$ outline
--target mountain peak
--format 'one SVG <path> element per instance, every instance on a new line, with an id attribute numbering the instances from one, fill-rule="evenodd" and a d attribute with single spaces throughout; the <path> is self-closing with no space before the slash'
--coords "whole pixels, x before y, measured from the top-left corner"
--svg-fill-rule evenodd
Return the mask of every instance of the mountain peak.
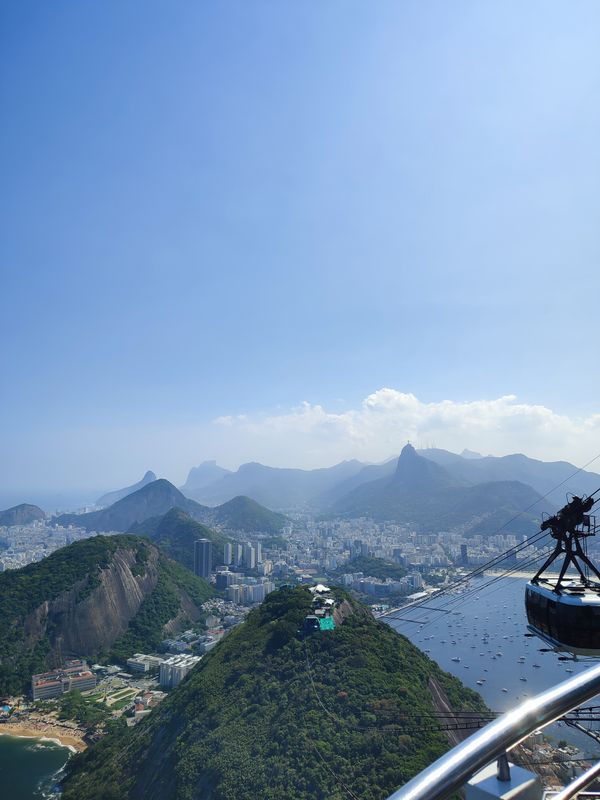
<path id="1" fill-rule="evenodd" d="M 403 483 L 408 489 L 428 491 L 450 485 L 455 485 L 456 481 L 448 474 L 444 468 L 417 453 L 414 447 L 409 443 L 403 447 L 398 460 L 394 481 Z"/>
<path id="2" fill-rule="evenodd" d="M 404 460 L 415 458 L 419 458 L 419 457 L 414 447 L 408 442 L 403 448 L 400 454 L 399 459 L 399 463 Z"/>
<path id="3" fill-rule="evenodd" d="M 460 455 L 462 458 L 469 459 L 480 459 L 484 457 L 478 452 L 469 450 L 470 449 L 465 448 Z"/>
<path id="4" fill-rule="evenodd" d="M 106 493 L 96 501 L 96 505 L 100 508 L 105 508 L 112 505 L 120 500 L 152 482 L 156 482 L 157 478 L 154 472 L 148 470 L 142 479 L 133 485 Z"/>

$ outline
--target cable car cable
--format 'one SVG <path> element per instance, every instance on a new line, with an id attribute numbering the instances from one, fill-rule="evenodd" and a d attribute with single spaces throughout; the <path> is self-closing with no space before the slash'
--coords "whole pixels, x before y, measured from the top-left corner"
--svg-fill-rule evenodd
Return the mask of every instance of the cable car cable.
<path id="1" fill-rule="evenodd" d="M 465 591 L 458 595 L 450 597 L 446 602 L 441 604 L 437 611 L 445 611 L 451 605 L 463 602 L 474 594 L 479 593 L 495 583 L 507 577 L 510 577 L 511 573 L 525 569 L 531 566 L 542 558 L 546 557 L 552 550 L 548 549 L 539 553 L 529 559 L 524 560 L 524 563 L 518 564 L 510 569 L 503 572 L 499 575 L 494 576 L 484 583 Z M 405 620 L 424 626 L 434 622 L 427 617 L 418 617 L 414 620 Z M 420 606 L 410 606 L 408 607 L 399 609 L 399 612 L 405 613 L 414 610 Z M 392 613 L 385 615 L 384 619 L 402 619 L 395 614 Z"/>
<path id="2" fill-rule="evenodd" d="M 539 532 L 528 541 L 509 549 L 504 553 L 496 557 L 486 564 L 480 566 L 469 574 L 451 584 L 447 587 L 443 587 L 432 594 L 422 603 L 427 602 L 431 599 L 447 592 L 460 585 L 469 579 L 478 572 L 488 569 L 490 564 L 496 561 L 502 561 L 510 555 L 539 540 Z M 509 524 L 532 508 L 578 474 L 600 458 L 600 453 L 599 453 L 554 486 L 538 499 L 524 509 L 519 512 L 497 529 L 493 535 L 497 535 L 501 531 Z M 588 497 L 592 496 L 600 491 L 600 487 Z M 415 604 L 410 608 L 416 608 L 419 604 Z"/>
<path id="3" fill-rule="evenodd" d="M 455 581 L 449 585 L 437 590 L 419 602 L 405 606 L 400 609 L 403 613 L 407 611 L 412 611 L 437 598 L 468 582 L 474 577 L 487 569 L 493 568 L 510 556 L 538 543 L 552 534 L 540 531 L 525 542 L 510 548 L 509 550 L 491 559 L 487 562 L 478 566 L 470 572 Z M 383 616 L 392 616 L 390 613 Z"/>

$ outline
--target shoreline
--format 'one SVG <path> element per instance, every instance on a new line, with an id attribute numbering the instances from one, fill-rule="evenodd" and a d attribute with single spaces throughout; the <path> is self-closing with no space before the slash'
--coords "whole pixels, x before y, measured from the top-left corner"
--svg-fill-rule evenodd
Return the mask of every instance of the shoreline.
<path id="1" fill-rule="evenodd" d="M 76 736 L 65 734 L 62 729 L 49 725 L 43 730 L 25 725 L 13 724 L 0 724 L 0 736 L 11 736 L 15 738 L 29 738 L 54 742 L 60 746 L 68 749 L 73 753 L 81 752 L 87 749 L 87 745 L 83 740 Z"/>

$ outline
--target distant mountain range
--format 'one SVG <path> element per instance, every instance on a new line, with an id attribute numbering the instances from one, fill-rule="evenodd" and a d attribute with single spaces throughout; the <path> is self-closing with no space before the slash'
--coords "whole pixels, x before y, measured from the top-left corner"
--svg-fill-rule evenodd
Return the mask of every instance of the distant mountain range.
<path id="1" fill-rule="evenodd" d="M 347 461 L 329 468 L 310 470 L 275 468 L 253 462 L 241 465 L 236 472 L 230 472 L 199 488 L 188 490 L 190 496 L 198 501 L 209 505 L 223 503 L 239 495 L 247 496 L 268 507 L 278 509 L 291 509 L 311 506 L 317 508 L 327 504 L 323 498 L 339 484 L 360 472 L 366 466 L 358 461 Z M 190 477 L 184 486 L 189 486 Z"/>
<path id="2" fill-rule="evenodd" d="M 263 532 L 272 534 L 280 531 L 287 520 L 284 516 L 271 511 L 247 497 L 237 497 L 219 506 L 212 508 L 205 506 L 185 497 L 175 486 L 165 479 L 158 479 L 127 495 L 107 508 L 82 514 L 62 514 L 53 519 L 54 523 L 63 526 L 74 525 L 98 532 L 126 532 L 138 524 L 150 519 L 162 517 L 170 510 L 176 507 L 198 522 L 209 525 L 217 525 L 225 529 L 247 533 Z"/>
<path id="3" fill-rule="evenodd" d="M 105 508 L 111 505 L 148 484 L 157 480 L 157 476 L 151 471 L 147 471 L 142 479 L 138 482 L 128 487 L 110 492 L 105 494 L 96 501 L 96 505 L 100 508 Z"/>
<path id="4" fill-rule="evenodd" d="M 488 456 L 484 457 L 473 457 L 473 453 L 466 457 L 457 455 L 444 450 L 432 448 L 420 451 L 421 455 L 441 465 L 452 475 L 473 484 L 495 481 L 519 481 L 530 486 L 536 491 L 546 497 L 553 506 L 560 507 L 565 504 L 567 492 L 574 494 L 591 494 L 600 487 L 600 475 L 582 470 L 565 461 L 545 462 L 530 458 L 522 454 L 514 454 L 501 457 Z"/>
<path id="5" fill-rule="evenodd" d="M 472 484 L 454 475 L 442 466 L 419 455 L 408 443 L 403 449 L 393 474 L 360 485 L 344 496 L 334 505 L 333 513 L 350 517 L 368 517 L 380 521 L 390 521 L 412 525 L 417 529 L 438 532 L 461 526 L 466 535 L 493 533 L 511 520 L 510 532 L 532 532 L 538 527 L 542 512 L 552 512 L 552 507 L 531 487 L 517 481 L 500 481 Z M 532 510 L 521 513 L 532 506 Z"/>
<path id="6" fill-rule="evenodd" d="M 252 462 L 241 466 L 234 472 L 225 471 L 213 462 L 207 462 L 192 470 L 182 490 L 188 496 L 204 504 L 223 503 L 237 495 L 245 495 L 271 508 L 285 511 L 294 510 L 327 511 L 338 507 L 338 503 L 358 487 L 373 481 L 393 476 L 398 462 L 395 457 L 382 464 L 368 465 L 355 460 L 342 462 L 332 467 L 313 470 L 275 468 Z M 590 494 L 600 486 L 600 475 L 582 470 L 567 462 L 545 462 L 517 454 L 501 457 L 485 456 L 466 450 L 460 455 L 445 450 L 432 448 L 418 451 L 420 455 L 444 468 L 449 476 L 465 486 L 497 482 L 517 482 L 528 485 L 534 491 L 546 498 L 550 506 L 556 508 L 564 505 L 566 493 Z M 197 484 L 191 479 L 197 469 L 201 477 Z"/>
<path id="7" fill-rule="evenodd" d="M 45 512 L 37 506 L 23 503 L 0 512 L 0 526 L 28 525 L 38 520 L 42 520 L 46 518 Z"/>
<path id="8" fill-rule="evenodd" d="M 195 493 L 214 483 L 221 478 L 227 475 L 232 474 L 231 471 L 217 465 L 216 460 L 202 462 L 199 466 L 191 468 L 185 484 L 180 487 L 182 492 L 187 496 L 193 498 Z"/>

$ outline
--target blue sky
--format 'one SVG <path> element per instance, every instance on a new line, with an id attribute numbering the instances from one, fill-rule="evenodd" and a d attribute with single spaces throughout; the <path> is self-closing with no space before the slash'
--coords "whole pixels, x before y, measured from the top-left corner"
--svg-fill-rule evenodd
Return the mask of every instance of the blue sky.
<path id="1" fill-rule="evenodd" d="M 304 400 L 331 415 L 360 414 L 366 398 L 386 387 L 429 404 L 468 403 L 515 395 L 525 406 L 542 406 L 580 432 L 580 438 L 539 439 L 529 445 L 534 454 L 584 460 L 598 444 L 597 306 L 600 202 L 600 5 L 595 2 L 284 2 L 21 2 L 1 4 L 1 269 L 0 366 L 6 383 L 0 402 L 0 485 L 8 489 L 117 486 L 149 468 L 179 481 L 192 464 L 213 456 L 230 466 L 258 455 L 271 463 L 313 466 L 354 454 L 375 458 L 401 449 L 403 429 L 373 446 L 324 446 L 302 438 L 307 419 L 294 411 Z M 480 449 L 523 449 L 514 430 L 504 441 L 482 437 Z M 286 419 L 285 432 L 264 446 L 263 421 Z M 212 422 L 242 415 L 256 426 L 243 437 L 235 425 Z M 458 426 L 443 443 L 460 449 L 465 428 Z"/>

